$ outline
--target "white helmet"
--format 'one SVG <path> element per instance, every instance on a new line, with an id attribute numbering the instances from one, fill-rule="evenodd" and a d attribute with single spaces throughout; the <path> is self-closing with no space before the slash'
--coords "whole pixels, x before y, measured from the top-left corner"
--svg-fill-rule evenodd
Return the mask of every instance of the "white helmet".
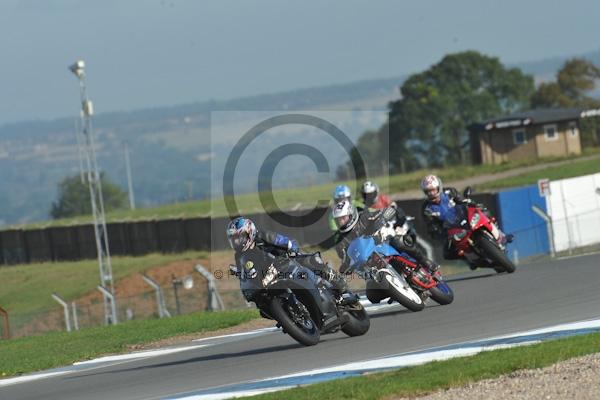
<path id="1" fill-rule="evenodd" d="M 423 191 L 429 200 L 438 202 L 442 191 L 442 183 L 441 179 L 434 175 L 428 175 L 422 179 L 420 186 Z"/>
<path id="2" fill-rule="evenodd" d="M 351 202 L 347 200 L 342 201 L 337 203 L 333 206 L 332 212 L 332 216 L 337 226 L 339 231 L 343 233 L 349 232 L 355 226 L 358 221 L 359 217 L 358 212 Z"/>

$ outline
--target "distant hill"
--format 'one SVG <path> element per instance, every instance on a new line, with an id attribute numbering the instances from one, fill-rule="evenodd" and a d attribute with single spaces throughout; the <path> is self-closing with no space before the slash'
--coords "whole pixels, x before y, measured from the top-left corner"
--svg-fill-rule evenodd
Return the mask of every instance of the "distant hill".
<path id="1" fill-rule="evenodd" d="M 99 165 L 111 179 L 126 188 L 122 143 L 129 143 L 136 200 L 139 206 L 157 205 L 185 200 L 205 198 L 211 194 L 211 175 L 209 170 L 211 159 L 225 159 L 231 147 L 224 143 L 210 143 L 210 119 L 212 111 L 229 111 L 221 115 L 220 123 L 235 123 L 247 118 L 245 111 L 326 110 L 387 110 L 387 103 L 399 97 L 398 89 L 405 77 L 399 76 L 393 78 L 369 80 L 219 101 L 215 100 L 127 112 L 106 113 L 95 116 L 93 122 L 98 144 Z M 79 172 L 75 131 L 76 120 L 75 116 L 46 121 L 28 121 L 0 126 L 0 180 L 2 187 L 0 194 L 0 225 L 46 220 L 50 206 L 56 195 L 56 185 L 63 177 Z M 568 57 L 557 57 L 514 65 L 536 76 L 537 80 L 551 78 Z M 306 183 L 306 162 L 289 159 L 284 166 L 284 176 L 279 176 L 277 183 L 281 188 Z M 384 120 L 385 115 L 381 113 L 373 118 L 351 118 L 349 126 L 343 127 L 354 141 L 364 130 L 377 128 Z M 600 65 L 600 50 L 582 56 Z M 275 145 L 289 139 L 282 136 L 278 139 L 275 135 L 269 143 Z M 241 171 L 242 178 L 255 179 L 249 171 Z M 335 155 L 330 162 L 343 162 Z M 322 151 L 326 154 L 331 149 L 323 146 Z"/>
<path id="2" fill-rule="evenodd" d="M 98 145 L 98 157 L 100 168 L 106 172 L 109 178 L 126 188 L 122 142 L 128 142 L 130 151 L 136 201 L 140 207 L 207 197 L 210 192 L 209 158 L 205 157 L 212 152 L 209 133 L 211 111 L 231 111 L 224 116 L 235 119 L 239 112 L 263 110 L 386 110 L 388 102 L 397 96 L 399 84 L 403 78 L 391 78 L 296 90 L 223 101 L 210 101 L 129 112 L 107 113 L 94 116 L 93 123 Z M 4 184 L 0 195 L 0 225 L 35 221 L 47 219 L 51 203 L 56 198 L 56 185 L 64 176 L 77 173 L 79 166 L 76 141 L 76 117 L 47 121 L 28 121 L 0 126 L 0 181 Z M 375 128 L 382 123 L 381 119 L 354 127 L 357 135 L 366 129 Z M 227 154 L 228 148 L 221 148 L 220 158 Z M 242 119 L 245 114 L 239 113 Z"/>

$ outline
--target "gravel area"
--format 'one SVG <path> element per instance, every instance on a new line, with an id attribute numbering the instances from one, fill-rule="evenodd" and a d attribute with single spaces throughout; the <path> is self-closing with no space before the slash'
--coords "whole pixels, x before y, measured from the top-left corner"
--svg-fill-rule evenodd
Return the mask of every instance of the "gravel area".
<path id="1" fill-rule="evenodd" d="M 418 397 L 419 400 L 452 400 L 456 399 L 483 400 L 517 400 L 542 399 L 546 400 L 561 399 L 594 400 L 600 398 L 600 353 L 589 355 L 564 361 L 542 369 L 528 370 L 522 370 L 494 379 L 483 380 L 461 387 L 438 391 L 422 397 Z M 407 399 L 398 397 L 391 397 L 395 399 Z"/>

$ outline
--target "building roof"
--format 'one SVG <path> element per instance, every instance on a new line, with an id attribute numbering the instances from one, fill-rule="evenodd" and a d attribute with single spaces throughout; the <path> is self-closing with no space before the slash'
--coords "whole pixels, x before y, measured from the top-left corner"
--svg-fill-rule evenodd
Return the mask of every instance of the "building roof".
<path id="1" fill-rule="evenodd" d="M 494 129 L 500 129 L 539 124 L 543 124 L 568 120 L 576 120 L 587 117 L 600 115 L 600 109 L 566 108 L 556 108 L 554 109 L 538 109 L 520 112 L 501 117 L 488 120 L 470 125 L 468 130 L 476 132 L 488 131 Z"/>

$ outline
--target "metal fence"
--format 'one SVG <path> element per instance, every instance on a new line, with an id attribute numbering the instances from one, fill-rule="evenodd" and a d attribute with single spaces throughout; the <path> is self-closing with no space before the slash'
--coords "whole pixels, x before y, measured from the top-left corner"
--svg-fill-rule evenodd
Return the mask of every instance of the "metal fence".
<path id="1" fill-rule="evenodd" d="M 55 331 L 75 330 L 105 325 L 104 306 L 102 296 L 86 301 L 68 302 L 68 321 L 63 309 L 59 306 L 42 312 L 17 314 L 9 313 L 10 333 L 12 338 L 34 335 Z M 130 296 L 116 296 L 118 318 L 120 322 L 146 319 L 159 318 L 157 299 L 153 289 Z M 162 287 L 167 310 L 171 316 L 187 314 L 207 310 L 208 293 L 205 288 L 190 290 L 178 289 L 177 300 L 175 296 L 175 289 L 170 284 Z M 248 307 L 239 289 L 230 289 L 219 293 L 226 309 L 240 309 Z M 0 321 L 0 329 L 4 322 Z M 49 302 L 53 301 L 49 297 Z"/>

